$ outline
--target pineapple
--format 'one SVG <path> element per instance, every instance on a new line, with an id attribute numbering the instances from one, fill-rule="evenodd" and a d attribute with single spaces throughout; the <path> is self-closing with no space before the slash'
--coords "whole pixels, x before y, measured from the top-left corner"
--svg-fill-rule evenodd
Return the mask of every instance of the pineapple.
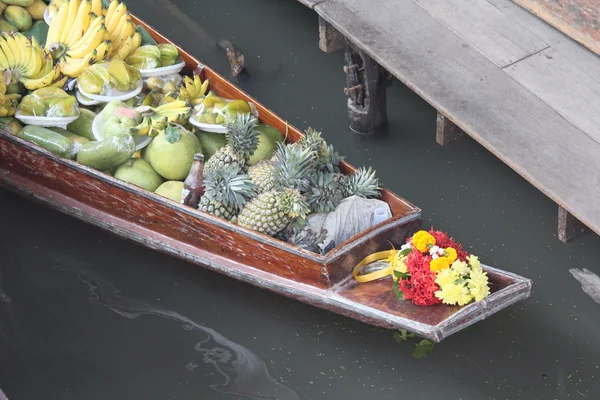
<path id="1" fill-rule="evenodd" d="M 310 211 L 309 206 L 305 199 L 297 189 L 286 188 L 281 191 L 274 189 L 262 193 L 247 204 L 238 217 L 238 224 L 243 227 L 251 229 L 272 236 L 274 236 L 283 230 L 298 217 L 305 218 Z"/>
<path id="2" fill-rule="evenodd" d="M 198 208 L 199 210 L 231 221 L 240 211 L 246 203 L 254 194 L 255 189 L 248 175 L 244 174 L 240 174 L 240 169 L 239 165 L 233 164 L 223 168 L 210 171 L 205 175 L 204 180 L 205 191 L 200 200 Z"/>
<path id="3" fill-rule="evenodd" d="M 247 204 L 238 217 L 239 225 L 273 236 L 279 233 L 298 217 L 304 218 L 310 212 L 310 208 L 303 193 L 309 186 L 310 176 L 315 171 L 314 167 L 315 152 L 308 148 L 303 148 L 297 143 L 286 145 L 280 144 L 273 157 L 271 167 L 272 188 L 261 193 Z"/>
<path id="4" fill-rule="evenodd" d="M 320 171 L 311 178 L 311 185 L 309 193 L 307 195 L 312 212 L 321 213 L 328 213 L 334 211 L 343 199 L 355 195 L 360 197 L 371 198 L 380 196 L 378 180 L 375 176 L 375 172 L 371 169 L 359 168 L 354 175 L 346 176 L 340 173 L 333 173 Z"/>
<path id="5" fill-rule="evenodd" d="M 367 169 L 361 167 L 352 175 L 348 176 L 345 185 L 345 197 L 356 196 L 367 198 L 376 198 L 380 196 L 380 188 L 378 179 L 375 175 L 375 171 L 370 167 Z"/>
<path id="6" fill-rule="evenodd" d="M 205 174 L 211 171 L 233 165 L 238 165 L 242 172 L 248 172 L 249 158 L 257 149 L 259 142 L 259 136 L 260 132 L 256 129 L 258 122 L 256 118 L 248 113 L 246 114 L 238 114 L 235 119 L 227 124 L 227 133 L 226 131 L 227 144 L 216 152 L 206 163 L 204 167 Z"/>
<path id="7" fill-rule="evenodd" d="M 275 183 L 273 175 L 274 169 L 274 157 L 270 160 L 261 160 L 256 164 L 250 167 L 248 173 L 252 181 L 257 187 L 259 193 L 261 193 L 273 189 Z"/>

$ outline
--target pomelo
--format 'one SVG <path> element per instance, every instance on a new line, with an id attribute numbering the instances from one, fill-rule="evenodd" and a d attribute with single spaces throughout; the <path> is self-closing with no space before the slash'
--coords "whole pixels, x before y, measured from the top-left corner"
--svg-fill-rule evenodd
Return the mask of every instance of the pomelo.
<path id="1" fill-rule="evenodd" d="M 156 135 L 156 136 L 148 146 L 144 155 L 144 159 L 148 159 L 154 170 L 167 180 L 178 180 L 183 181 L 187 176 L 192 166 L 194 155 L 198 153 L 202 153 L 202 147 L 200 142 L 196 136 L 182 127 L 170 126 Z"/>
<path id="2" fill-rule="evenodd" d="M 155 171 L 149 163 L 142 159 L 132 159 L 119 166 L 114 175 L 115 178 L 125 181 L 153 192 L 164 182 L 163 178 Z"/>
<path id="3" fill-rule="evenodd" d="M 258 125 L 256 129 L 270 137 L 271 139 L 275 144 L 275 145 L 279 142 L 283 142 L 284 140 L 284 135 L 275 128 L 267 124 L 262 123 L 258 124 Z"/>
<path id="4" fill-rule="evenodd" d="M 158 187 L 155 191 L 155 193 L 168 198 L 178 203 L 181 201 L 181 197 L 183 188 L 184 187 L 184 183 L 180 181 L 166 181 Z"/>
<path id="5" fill-rule="evenodd" d="M 251 166 L 262 160 L 271 158 L 272 155 L 276 148 L 276 143 L 265 133 L 261 132 L 259 135 L 259 143 L 257 148 L 250 158 L 249 162 Z"/>
<path id="6" fill-rule="evenodd" d="M 218 133 L 210 132 L 206 132 L 198 129 L 195 134 L 199 140 L 201 144 L 203 152 L 205 162 L 215 153 L 222 147 L 227 144 L 227 140 L 225 135 Z"/>

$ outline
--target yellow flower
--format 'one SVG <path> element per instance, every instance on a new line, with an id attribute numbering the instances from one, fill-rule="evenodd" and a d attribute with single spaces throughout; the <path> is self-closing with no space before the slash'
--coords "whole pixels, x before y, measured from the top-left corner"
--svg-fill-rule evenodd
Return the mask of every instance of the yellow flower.
<path id="1" fill-rule="evenodd" d="M 451 269 L 455 271 L 457 275 L 465 275 L 469 273 L 469 267 L 467 263 L 463 261 L 458 260 L 453 263 L 452 262 Z"/>
<path id="2" fill-rule="evenodd" d="M 425 231 L 421 230 L 416 233 L 415 234 L 412 239 L 412 243 L 413 247 L 417 248 L 420 252 L 424 253 L 429 251 L 428 244 L 432 246 L 436 244 L 435 238 L 432 235 Z"/>
<path id="3" fill-rule="evenodd" d="M 439 272 L 450 267 L 450 260 L 446 257 L 439 257 L 430 261 L 430 270 L 434 272 Z"/>
<path id="4" fill-rule="evenodd" d="M 468 289 L 464 285 L 450 284 L 442 287 L 441 286 L 441 290 L 435 292 L 435 296 L 439 299 L 445 304 L 453 305 L 457 305 L 461 306 L 466 304 L 472 300 L 471 296 Z"/>
<path id="5" fill-rule="evenodd" d="M 490 293 L 487 274 L 480 269 L 471 271 L 469 281 L 468 279 L 468 284 L 471 295 L 475 298 L 476 301 L 480 301 L 487 297 Z"/>
<path id="6" fill-rule="evenodd" d="M 404 262 L 405 257 L 401 257 L 400 255 L 400 251 L 395 249 L 390 250 L 390 254 L 386 260 L 389 264 L 393 271 L 398 271 L 399 272 L 403 273 L 407 273 L 407 268 Z M 396 279 L 395 277 L 394 275 L 394 279 Z"/>
<path id="7" fill-rule="evenodd" d="M 481 265 L 479 260 L 477 256 L 471 255 L 470 254 L 467 258 L 467 260 L 470 265 L 472 270 L 475 270 L 482 271 Z"/>
<path id="8" fill-rule="evenodd" d="M 436 276 L 435 283 L 437 284 L 442 288 L 448 285 L 453 284 L 454 284 L 459 277 L 458 276 L 455 270 L 451 269 L 452 268 L 448 268 L 438 272 L 440 273 Z"/>
<path id="9" fill-rule="evenodd" d="M 454 263 L 456 261 L 457 257 L 457 251 L 453 248 L 449 247 L 445 249 L 446 257 L 448 257 L 450 260 L 450 264 Z"/>

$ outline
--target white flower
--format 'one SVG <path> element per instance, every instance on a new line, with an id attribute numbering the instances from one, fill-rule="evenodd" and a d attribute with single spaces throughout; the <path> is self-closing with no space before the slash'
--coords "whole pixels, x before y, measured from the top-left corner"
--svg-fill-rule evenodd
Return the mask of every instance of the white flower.
<path id="1" fill-rule="evenodd" d="M 436 259 L 439 258 L 438 254 L 433 254 L 432 257 L 432 259 Z"/>
<path id="2" fill-rule="evenodd" d="M 435 245 L 430 248 L 430 255 L 434 256 L 439 255 L 437 256 L 442 256 L 444 253 L 444 249 L 441 248 L 436 245 Z"/>
<path id="3" fill-rule="evenodd" d="M 412 249 L 412 245 L 409 243 L 405 244 L 403 244 L 400 249 L 401 251 L 407 249 Z"/>

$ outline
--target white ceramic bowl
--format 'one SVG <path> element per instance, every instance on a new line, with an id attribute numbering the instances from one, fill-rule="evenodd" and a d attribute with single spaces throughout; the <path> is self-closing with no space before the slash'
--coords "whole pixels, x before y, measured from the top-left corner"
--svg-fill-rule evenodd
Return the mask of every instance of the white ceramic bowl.
<path id="1" fill-rule="evenodd" d="M 66 129 L 68 124 L 78 119 L 79 115 L 75 116 L 65 117 L 43 117 L 23 115 L 20 111 L 16 111 L 15 117 L 27 125 L 35 125 L 45 127 L 58 127 Z"/>
<path id="2" fill-rule="evenodd" d="M 161 76 L 175 74 L 180 72 L 185 66 L 185 62 L 182 61 L 176 64 L 170 66 L 162 67 L 151 69 L 141 69 L 140 71 L 142 78 L 157 76 Z"/>
<path id="3" fill-rule="evenodd" d="M 100 112 L 94 119 L 92 127 L 93 134 L 96 140 L 100 141 L 104 139 L 103 134 L 103 130 L 105 123 L 103 115 L 103 112 Z M 145 147 L 151 142 L 153 138 L 149 136 L 145 135 L 143 136 L 133 136 L 136 146 L 136 150 L 140 150 Z"/>
<path id="4" fill-rule="evenodd" d="M 136 88 L 130 91 L 125 92 L 121 92 L 113 89 L 113 94 L 110 96 L 106 96 L 94 94 L 90 94 L 80 89 L 78 84 L 78 90 L 85 96 L 90 99 L 106 103 L 115 100 L 125 101 L 138 95 L 142 91 L 143 85 L 143 81 L 141 78 Z"/>

